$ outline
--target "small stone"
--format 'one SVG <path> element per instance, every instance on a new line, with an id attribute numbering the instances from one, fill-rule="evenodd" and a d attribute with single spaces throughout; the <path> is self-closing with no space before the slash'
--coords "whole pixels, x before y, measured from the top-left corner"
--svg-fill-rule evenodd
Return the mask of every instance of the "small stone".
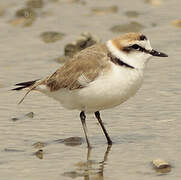
<path id="1" fill-rule="evenodd" d="M 44 148 L 46 144 L 42 142 L 37 142 L 33 144 L 33 147 L 39 149 L 43 148 L 43 146 Z"/>
<path id="2" fill-rule="evenodd" d="M 9 21 L 10 24 L 14 26 L 21 25 L 24 27 L 27 27 L 32 26 L 33 23 L 35 19 L 31 19 L 30 17 L 30 19 L 21 17 L 19 18 L 17 18 Z"/>
<path id="3" fill-rule="evenodd" d="M 23 24 L 24 23 L 26 19 L 21 17 L 22 18 L 17 18 L 9 21 L 10 24 L 14 26 L 16 26 L 20 24 Z"/>
<path id="4" fill-rule="evenodd" d="M 36 152 L 35 153 L 36 157 L 40 159 L 43 159 L 43 150 L 41 149 Z"/>
<path id="5" fill-rule="evenodd" d="M 74 41 L 65 45 L 64 50 L 64 56 L 61 56 L 55 59 L 58 62 L 63 63 L 68 60 L 68 59 L 72 57 L 78 52 L 82 50 L 95 44 L 100 42 L 100 38 L 99 38 L 96 36 L 95 36 L 88 32 L 83 32 L 85 33 L 81 33 L 80 37 L 79 37 Z"/>
<path id="6" fill-rule="evenodd" d="M 28 0 L 27 3 L 26 3 L 29 8 L 42 8 L 44 4 L 43 0 Z"/>
<path id="7" fill-rule="evenodd" d="M 160 159 L 156 159 L 152 161 L 153 166 L 157 169 L 161 169 L 170 168 L 171 166 L 169 163 L 164 160 Z"/>
<path id="8" fill-rule="evenodd" d="M 68 43 L 64 48 L 64 55 L 70 57 L 71 57 L 77 53 L 78 52 L 82 50 L 95 44 L 100 42 L 100 39 L 98 37 L 94 36 L 90 33 L 89 32 L 86 32 L 82 33 L 80 37 L 76 38 L 78 39 L 72 42 L 73 43 Z"/>
<path id="9" fill-rule="evenodd" d="M 68 146 L 74 146 L 81 145 L 83 141 L 84 140 L 80 137 L 72 137 L 64 139 L 63 143 Z"/>
<path id="10" fill-rule="evenodd" d="M 176 27 L 181 28 L 181 19 L 177 19 L 179 20 L 174 20 L 172 23 L 172 25 Z"/>
<path id="11" fill-rule="evenodd" d="M 12 121 L 18 121 L 20 119 L 18 118 L 11 118 Z"/>
<path id="12" fill-rule="evenodd" d="M 32 112 L 28 112 L 30 113 L 25 114 L 26 117 L 33 118 L 34 117 L 34 113 Z"/>
<path id="13" fill-rule="evenodd" d="M 140 32 L 144 27 L 143 25 L 135 21 L 133 21 L 127 24 L 117 25 L 113 26 L 110 30 L 115 33 L 128 32 L 130 32 L 130 30 L 134 32 Z"/>
<path id="14" fill-rule="evenodd" d="M 21 25 L 24 27 L 28 27 L 31 26 L 36 19 L 36 15 L 37 16 L 35 12 L 35 11 L 30 8 L 25 8 L 18 10 L 16 13 L 16 18 L 12 20 L 9 21 L 10 24 L 14 26 Z"/>
<path id="15" fill-rule="evenodd" d="M 139 16 L 141 14 L 139 12 L 135 11 L 127 11 L 126 10 L 125 15 L 130 18 L 135 18 Z"/>
<path id="16" fill-rule="evenodd" d="M 18 10 L 16 13 L 16 17 L 21 17 L 29 19 L 33 19 L 37 16 L 36 15 L 35 11 L 30 8 L 25 8 Z"/>
<path id="17" fill-rule="evenodd" d="M 43 32 L 40 36 L 42 40 L 46 43 L 52 43 L 62 39 L 65 34 L 59 32 L 49 31 L 47 32 Z"/>
<path id="18" fill-rule="evenodd" d="M 91 9 L 92 12 L 97 15 L 102 15 L 112 13 L 117 13 L 118 11 L 118 7 L 116 6 L 111 6 L 109 7 L 95 7 Z"/>
<path id="19" fill-rule="evenodd" d="M 35 117 L 34 116 L 34 113 L 32 112 L 30 112 L 24 115 L 19 117 L 15 117 L 11 118 L 12 121 L 16 121 L 26 119 L 26 117 L 31 118 Z"/>
<path id="20" fill-rule="evenodd" d="M 161 0 L 145 0 L 145 2 L 153 6 L 159 6 L 164 2 Z"/>

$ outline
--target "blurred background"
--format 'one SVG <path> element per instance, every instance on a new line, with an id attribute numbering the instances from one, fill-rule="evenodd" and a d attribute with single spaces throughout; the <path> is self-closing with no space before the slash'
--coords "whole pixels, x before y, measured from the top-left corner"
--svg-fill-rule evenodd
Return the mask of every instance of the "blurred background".
<path id="1" fill-rule="evenodd" d="M 0 136 L 0 175 L 2 180 L 46 180 L 50 179 L 57 180 L 80 179 L 103 180 L 132 179 L 136 180 L 147 179 L 180 179 L 181 136 L 180 125 L 181 114 L 180 110 L 181 104 L 181 67 L 181 49 L 181 1 L 175 0 L 67 0 L 0 0 L 0 7 Z M 31 93 L 21 105 L 16 105 L 25 93 L 8 91 L 18 82 L 42 78 L 51 74 L 75 53 L 97 42 L 102 42 L 126 32 L 142 32 L 150 39 L 152 47 L 168 54 L 169 58 L 152 58 L 145 73 L 145 83 L 137 95 L 119 107 L 102 112 L 102 117 L 114 144 L 111 149 L 107 148 L 106 141 L 93 115 L 87 115 L 87 122 L 90 139 L 93 149 L 88 152 L 83 132 L 79 118 L 79 112 L 65 110 L 58 103 L 40 93 Z M 158 158 L 164 159 L 171 167 L 161 170 L 153 167 L 152 161 Z"/>

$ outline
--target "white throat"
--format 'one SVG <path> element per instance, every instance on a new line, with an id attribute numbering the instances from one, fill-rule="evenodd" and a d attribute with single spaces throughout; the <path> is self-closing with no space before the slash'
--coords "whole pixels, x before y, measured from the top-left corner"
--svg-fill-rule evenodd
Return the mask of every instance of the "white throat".
<path id="1" fill-rule="evenodd" d="M 117 48 L 113 45 L 112 40 L 108 40 L 106 44 L 110 52 L 115 56 L 125 63 L 137 69 L 144 69 L 145 65 L 146 64 L 148 60 L 151 55 L 143 53 L 139 53 L 135 52 L 136 53 L 127 54 Z"/>

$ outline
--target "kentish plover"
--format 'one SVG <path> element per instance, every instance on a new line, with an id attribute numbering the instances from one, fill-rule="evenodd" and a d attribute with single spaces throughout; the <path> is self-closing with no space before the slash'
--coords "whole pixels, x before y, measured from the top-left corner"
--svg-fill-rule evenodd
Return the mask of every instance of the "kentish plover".
<path id="1" fill-rule="evenodd" d="M 98 121 L 99 122 L 106 137 L 108 145 L 113 144 L 102 122 L 99 111 L 105 109 L 112 108 L 121 104 L 136 93 L 142 84 L 143 78 L 143 71 L 148 61 L 151 56 L 167 57 L 167 55 L 152 49 L 150 42 L 146 36 L 140 33 L 128 33 L 116 38 L 108 41 L 104 44 L 96 44 L 79 52 L 73 57 L 68 60 L 54 73 L 52 75 L 40 80 L 30 81 L 16 84 L 18 87 L 12 90 L 18 90 L 27 89 L 27 92 L 20 102 L 21 103 L 29 92 L 33 90 L 39 91 L 50 97 L 51 97 L 60 102 L 62 106 L 68 109 L 76 109 L 80 111 L 80 116 L 88 147 L 90 147 L 90 145 L 87 134 L 86 121 L 85 123 L 86 118 L 85 113 L 94 113 Z"/>

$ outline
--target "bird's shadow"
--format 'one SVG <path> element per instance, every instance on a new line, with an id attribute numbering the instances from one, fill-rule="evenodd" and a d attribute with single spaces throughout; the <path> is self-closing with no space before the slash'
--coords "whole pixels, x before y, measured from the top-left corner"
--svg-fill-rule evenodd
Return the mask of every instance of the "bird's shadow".
<path id="1" fill-rule="evenodd" d="M 92 158 L 91 156 L 93 149 L 88 148 L 87 153 L 87 157 L 86 161 L 80 161 L 75 164 L 75 170 L 66 172 L 65 172 L 61 175 L 72 178 L 80 177 L 84 177 L 85 180 L 91 179 L 94 178 L 102 180 L 104 179 L 104 168 L 107 163 L 109 152 L 110 154 L 111 146 L 108 146 L 105 152 L 104 153 L 103 159 L 104 160 L 100 161 L 93 160 L 93 156 Z"/>

